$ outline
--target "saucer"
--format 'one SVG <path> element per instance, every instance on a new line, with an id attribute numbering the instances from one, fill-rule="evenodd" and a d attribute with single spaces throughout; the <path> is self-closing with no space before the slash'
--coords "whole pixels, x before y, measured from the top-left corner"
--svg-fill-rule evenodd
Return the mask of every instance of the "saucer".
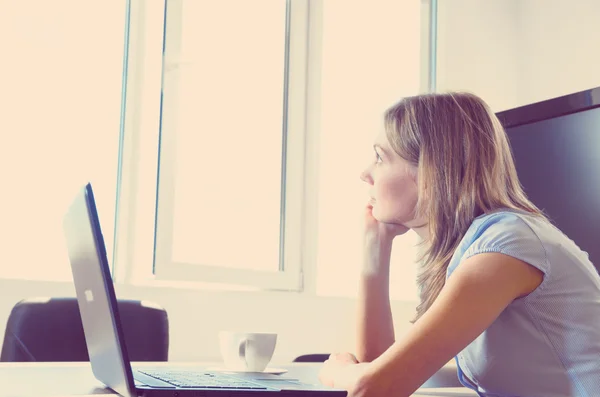
<path id="1" fill-rule="evenodd" d="M 277 375 L 283 374 L 287 372 L 289 371 L 287 369 L 277 368 L 271 368 L 267 367 L 264 371 L 259 372 L 246 370 L 234 370 L 224 367 L 211 367 L 206 370 L 218 372 L 242 373 L 261 373 Z"/>

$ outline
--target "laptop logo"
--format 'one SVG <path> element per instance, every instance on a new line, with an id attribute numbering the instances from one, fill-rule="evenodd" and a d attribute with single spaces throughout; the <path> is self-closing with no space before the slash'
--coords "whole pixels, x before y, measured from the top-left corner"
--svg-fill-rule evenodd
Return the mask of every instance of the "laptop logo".
<path id="1" fill-rule="evenodd" d="M 91 290 L 85 290 L 85 297 L 87 302 L 90 303 L 94 301 L 94 299 L 93 294 Z"/>

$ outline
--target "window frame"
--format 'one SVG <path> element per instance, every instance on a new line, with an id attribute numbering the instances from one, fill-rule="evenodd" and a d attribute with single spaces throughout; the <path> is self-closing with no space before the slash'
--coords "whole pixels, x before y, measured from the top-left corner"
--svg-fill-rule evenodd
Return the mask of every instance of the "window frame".
<path id="1" fill-rule="evenodd" d="M 120 243 L 115 254 L 115 275 L 117 280 L 126 281 L 153 279 L 157 281 L 215 283 L 249 286 L 265 290 L 279 290 L 302 291 L 302 277 L 303 211 L 305 154 L 308 41 L 309 0 L 287 0 L 286 19 L 286 57 L 283 143 L 286 149 L 282 158 L 282 232 L 280 236 L 280 267 L 278 272 L 228 268 L 203 264 L 178 263 L 171 260 L 171 249 L 173 238 L 173 214 L 174 191 L 173 180 L 176 134 L 172 133 L 176 127 L 170 114 L 177 105 L 174 100 L 160 101 L 161 110 L 156 159 L 156 174 L 152 274 L 137 265 L 135 248 L 127 248 L 136 237 L 133 225 L 136 197 L 141 200 L 143 194 L 138 187 L 140 179 L 147 179 L 150 173 L 139 165 L 139 141 L 149 139 L 141 136 L 149 132 L 140 128 L 139 118 L 151 117 L 140 101 L 147 98 L 140 85 L 149 83 L 138 76 L 144 75 L 143 67 L 144 44 L 144 33 L 160 29 L 163 33 L 163 40 L 169 40 L 168 45 L 163 45 L 164 56 L 162 61 L 161 86 L 161 97 L 177 98 L 177 64 L 186 61 L 178 56 L 177 49 L 182 36 L 177 24 L 165 24 L 167 11 L 170 21 L 181 19 L 182 0 L 171 0 L 163 3 L 163 21 L 161 27 L 155 17 L 153 22 L 145 18 L 144 10 L 149 6 L 135 0 L 131 0 L 132 12 L 130 29 L 138 31 L 130 33 L 128 91 L 125 122 L 125 133 L 122 169 L 129 169 L 121 177 L 120 200 L 127 209 L 121 208 L 118 215 Z M 132 268 L 127 270 L 128 262 Z"/>

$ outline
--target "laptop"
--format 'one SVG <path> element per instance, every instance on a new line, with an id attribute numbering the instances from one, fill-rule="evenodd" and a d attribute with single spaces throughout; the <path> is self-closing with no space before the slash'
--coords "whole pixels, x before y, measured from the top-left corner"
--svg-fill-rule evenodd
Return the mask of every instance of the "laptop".
<path id="1" fill-rule="evenodd" d="M 333 389 L 322 385 L 306 383 L 283 376 L 259 373 L 213 372 L 200 369 L 173 367 L 137 368 L 133 370 L 128 357 L 113 284 L 91 184 L 87 183 L 77 194 L 64 217 L 63 224 L 79 308 L 92 370 L 95 377 L 106 386 L 124 397 L 150 396 L 154 397 L 255 396 L 323 396 L 334 397 L 347 395 L 345 390 Z"/>

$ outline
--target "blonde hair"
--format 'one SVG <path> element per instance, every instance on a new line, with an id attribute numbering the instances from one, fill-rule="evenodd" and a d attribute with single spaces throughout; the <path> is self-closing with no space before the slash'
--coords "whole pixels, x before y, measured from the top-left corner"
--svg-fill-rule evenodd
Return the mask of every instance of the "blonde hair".
<path id="1" fill-rule="evenodd" d="M 386 134 L 391 146 L 398 155 L 418 166 L 418 200 L 415 212 L 415 218 L 427 219 L 429 234 L 422 257 L 417 281 L 420 291 L 420 303 L 417 308 L 416 321 L 427 311 L 439 294 L 445 284 L 447 267 L 460 241 L 475 218 L 483 214 L 502 208 L 520 209 L 536 215 L 545 216 L 527 197 L 518 179 L 511 150 L 504 129 L 495 115 L 484 101 L 471 93 L 446 93 L 442 94 L 428 94 L 405 98 L 386 111 L 384 117 Z"/>

